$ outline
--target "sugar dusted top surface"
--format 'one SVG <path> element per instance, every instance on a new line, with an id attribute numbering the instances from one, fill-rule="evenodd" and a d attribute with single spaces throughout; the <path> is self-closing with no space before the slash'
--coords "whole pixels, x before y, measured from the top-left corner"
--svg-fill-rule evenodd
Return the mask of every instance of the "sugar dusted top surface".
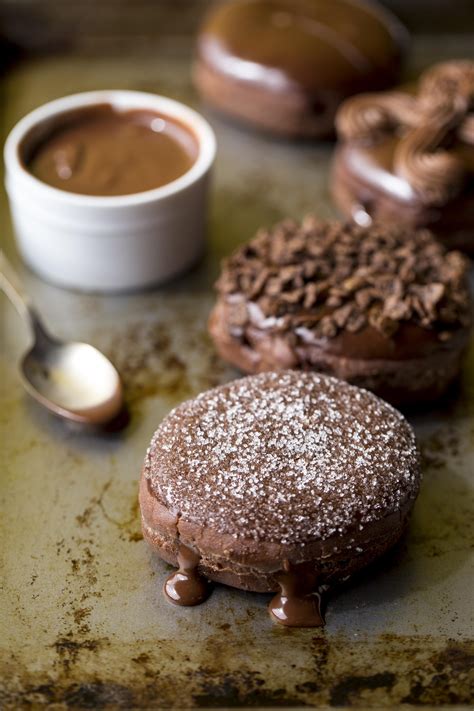
<path id="1" fill-rule="evenodd" d="M 391 513 L 417 492 L 419 481 L 418 457 L 413 431 L 401 414 L 374 395 L 327 376 L 293 371 L 265 373 L 240 379 L 206 392 L 174 409 L 156 431 L 145 459 L 145 472 L 155 496 L 171 510 L 188 520 L 237 537 L 283 543 L 302 543 L 341 534 Z"/>

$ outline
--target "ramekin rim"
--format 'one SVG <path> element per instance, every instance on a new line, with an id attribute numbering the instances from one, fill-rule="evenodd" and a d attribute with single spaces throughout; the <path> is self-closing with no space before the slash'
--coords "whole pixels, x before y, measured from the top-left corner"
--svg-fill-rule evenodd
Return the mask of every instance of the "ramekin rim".
<path id="1" fill-rule="evenodd" d="M 138 206 L 170 197 L 183 191 L 198 181 L 210 168 L 214 161 L 217 149 L 215 133 L 207 120 L 198 112 L 189 106 L 179 101 L 159 94 L 125 89 L 107 89 L 75 93 L 58 98 L 41 105 L 26 114 L 13 126 L 6 139 L 4 148 L 5 178 L 15 172 L 23 183 L 44 196 L 78 207 L 97 208 L 121 208 Z M 32 175 L 22 164 L 18 151 L 19 146 L 24 137 L 36 126 L 52 117 L 81 107 L 107 103 L 117 106 L 123 98 L 122 108 L 126 109 L 126 99 L 138 101 L 143 98 L 143 104 L 133 104 L 127 108 L 140 108 L 161 111 L 188 124 L 190 129 L 194 131 L 199 145 L 199 153 L 197 159 L 188 171 L 173 181 L 163 186 L 149 190 L 130 194 L 111 196 L 100 196 L 75 193 L 51 186 Z"/>

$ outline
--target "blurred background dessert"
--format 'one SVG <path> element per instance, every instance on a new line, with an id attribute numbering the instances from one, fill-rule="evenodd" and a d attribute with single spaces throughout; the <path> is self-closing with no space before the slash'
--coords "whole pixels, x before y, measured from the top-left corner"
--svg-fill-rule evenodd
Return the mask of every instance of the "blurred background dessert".
<path id="1" fill-rule="evenodd" d="M 415 94 L 399 91 L 360 95 L 345 102 L 339 111 L 336 120 L 340 142 L 333 165 L 331 190 L 336 203 L 346 217 L 365 227 L 375 220 L 428 228 L 448 247 L 462 250 L 474 256 L 474 62 L 467 59 L 436 64 L 421 75 Z"/>
<path id="2" fill-rule="evenodd" d="M 293 137 L 327 137 L 333 133 L 335 112 L 343 99 L 358 92 L 388 87 L 399 79 L 402 59 L 408 44 L 408 36 L 404 27 L 394 16 L 375 2 L 361 4 L 352 0 L 233 0 L 220 4 L 210 11 L 198 34 L 194 78 L 198 91 L 209 104 L 226 115 L 272 133 Z"/>

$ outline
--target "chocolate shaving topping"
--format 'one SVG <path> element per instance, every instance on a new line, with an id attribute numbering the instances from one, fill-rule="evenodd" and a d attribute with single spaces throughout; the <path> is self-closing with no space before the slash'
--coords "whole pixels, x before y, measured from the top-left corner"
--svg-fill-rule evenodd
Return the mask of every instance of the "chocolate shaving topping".
<path id="1" fill-rule="evenodd" d="M 459 252 L 447 252 L 427 230 L 411 231 L 404 227 L 375 225 L 365 228 L 352 224 L 320 221 L 309 215 L 302 223 L 287 220 L 269 229 L 261 229 L 251 242 L 239 248 L 225 263 L 216 287 L 229 306 L 230 324 L 242 327 L 251 322 L 258 327 L 270 326 L 275 330 L 286 331 L 304 327 L 311 330 L 315 337 L 332 338 L 344 330 L 355 333 L 369 325 L 388 337 L 394 335 L 402 322 L 408 322 L 443 335 L 443 340 L 470 323 L 470 301 L 467 280 L 468 262 Z"/>

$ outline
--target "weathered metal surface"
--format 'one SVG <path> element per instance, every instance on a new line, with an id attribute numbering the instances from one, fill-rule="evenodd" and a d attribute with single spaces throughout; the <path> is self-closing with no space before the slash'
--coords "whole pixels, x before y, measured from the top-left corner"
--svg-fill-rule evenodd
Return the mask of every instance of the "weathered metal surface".
<path id="1" fill-rule="evenodd" d="M 108 351 L 124 374 L 132 418 L 125 432 L 98 436 L 71 429 L 44 413 L 23 394 L 14 365 L 28 338 L 11 307 L 2 299 L 3 328 L 1 428 L 3 463 L 0 479 L 3 562 L 0 617 L 1 675 L 0 707 L 12 709 L 50 704 L 55 708 L 122 708 L 334 705 L 376 707 L 402 704 L 467 705 L 472 701 L 472 558 L 468 557 L 473 538 L 472 476 L 474 452 L 474 363 L 466 364 L 461 395 L 435 412 L 414 418 L 424 456 L 424 483 L 407 539 L 383 562 L 330 601 L 325 630 L 290 630 L 273 625 L 265 611 L 268 598 L 219 587 L 206 605 L 193 609 L 176 609 L 165 603 L 160 590 L 168 566 L 151 556 L 141 538 L 137 500 L 137 481 L 146 446 L 161 417 L 178 401 L 235 375 L 215 355 L 205 331 L 219 259 L 262 224 L 315 209 L 324 216 L 333 215 L 326 189 L 330 145 L 292 145 L 244 132 L 211 116 L 220 146 L 213 199 L 209 256 L 192 274 L 161 290 L 113 298 L 69 293 L 44 283 L 24 269 L 25 280 L 47 320 L 61 336 L 83 338 Z M 160 52 L 153 56 L 114 59 L 55 58 L 19 66 L 4 82 L 6 130 L 24 112 L 48 99 L 73 91 L 112 86 L 159 91 L 195 104 L 189 84 L 188 57 Z M 472 46 L 469 39 L 451 44 L 419 43 L 413 64 L 419 65 L 444 56 L 467 54 Z M 7 252 L 15 257 L 3 196 L 0 208 Z"/>

